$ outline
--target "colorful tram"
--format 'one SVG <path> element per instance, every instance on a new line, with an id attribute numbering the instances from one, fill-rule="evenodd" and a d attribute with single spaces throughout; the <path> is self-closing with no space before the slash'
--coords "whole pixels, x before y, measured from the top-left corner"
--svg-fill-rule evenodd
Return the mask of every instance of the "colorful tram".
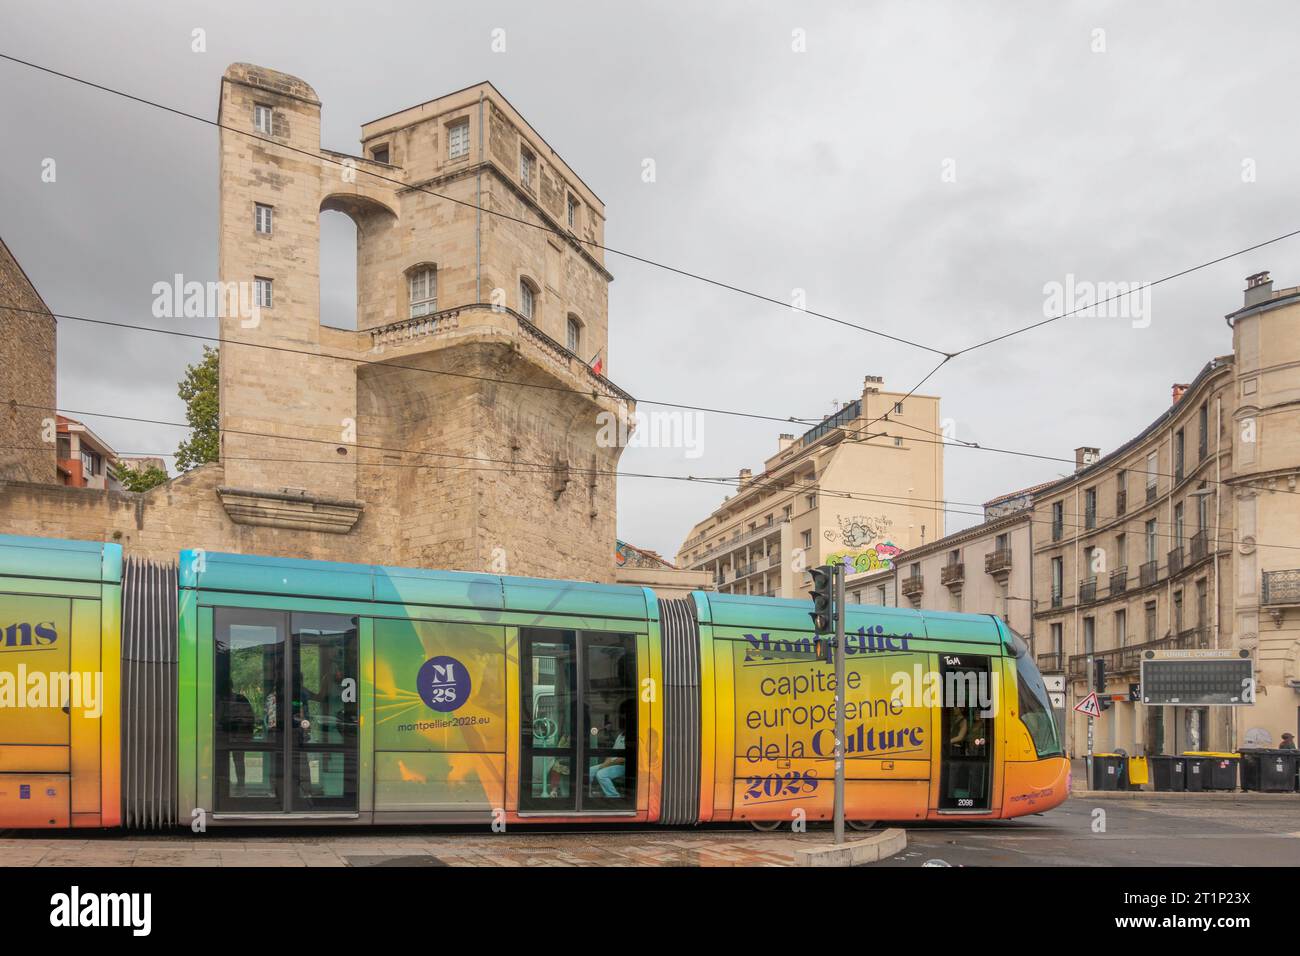
<path id="1" fill-rule="evenodd" d="M 127 558 L 116 544 L 0 536 L 0 828 L 156 827 L 229 824 L 652 823 L 750 822 L 760 827 L 832 815 L 834 668 L 810 656 L 809 602 L 704 593 L 662 598 L 647 588 L 187 551 L 172 565 Z M 848 610 L 846 813 L 854 821 L 1006 818 L 1051 809 L 1069 795 L 1069 771 L 1045 687 L 1022 640 L 995 617 L 852 605 Z M 957 700 L 934 689 L 956 684 L 981 690 Z"/>

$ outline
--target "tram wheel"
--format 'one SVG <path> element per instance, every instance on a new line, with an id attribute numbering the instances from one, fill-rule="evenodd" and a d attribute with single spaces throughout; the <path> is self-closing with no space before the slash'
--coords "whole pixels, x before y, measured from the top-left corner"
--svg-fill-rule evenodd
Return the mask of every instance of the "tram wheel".
<path id="1" fill-rule="evenodd" d="M 847 825 L 852 829 L 856 831 L 868 831 L 873 829 L 876 825 L 878 821 L 872 820 L 846 820 Z"/>
<path id="2" fill-rule="evenodd" d="M 784 821 L 778 820 L 750 820 L 749 823 L 754 829 L 760 832 L 774 832 L 779 829 Z"/>

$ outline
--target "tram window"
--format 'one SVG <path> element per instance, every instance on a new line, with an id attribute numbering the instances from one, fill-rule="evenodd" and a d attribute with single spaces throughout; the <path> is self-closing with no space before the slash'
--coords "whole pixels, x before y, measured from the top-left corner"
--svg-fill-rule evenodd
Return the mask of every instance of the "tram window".
<path id="1" fill-rule="evenodd" d="M 982 659 L 972 659 L 964 663 L 960 661 L 945 662 L 941 669 L 943 680 L 943 707 L 941 711 L 941 723 L 943 746 L 940 810 L 985 810 L 989 808 L 992 744 L 994 724 L 988 662 Z"/>

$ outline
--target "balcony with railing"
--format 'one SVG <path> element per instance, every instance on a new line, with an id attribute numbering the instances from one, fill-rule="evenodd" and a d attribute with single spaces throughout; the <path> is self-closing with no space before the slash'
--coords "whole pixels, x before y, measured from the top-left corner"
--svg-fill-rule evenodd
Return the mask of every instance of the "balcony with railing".
<path id="1" fill-rule="evenodd" d="M 1009 573 L 1012 565 L 1012 551 L 1008 548 L 1001 548 L 985 554 L 985 572 L 995 576 L 1004 576 Z"/>
<path id="2" fill-rule="evenodd" d="M 1046 653 L 1037 655 L 1037 666 L 1040 671 L 1046 673 L 1059 672 L 1062 668 L 1063 655 L 1057 651 L 1056 653 Z"/>
<path id="3" fill-rule="evenodd" d="M 771 553 L 768 560 L 768 567 L 776 567 L 780 566 L 782 558 L 780 551 Z"/>
<path id="4" fill-rule="evenodd" d="M 1126 593 L 1128 576 L 1127 565 L 1111 570 L 1109 580 L 1109 591 L 1112 596 Z"/>
<path id="5" fill-rule="evenodd" d="M 1070 655 L 1068 673 L 1072 679 L 1084 679 L 1088 677 L 1088 657 L 1103 660 L 1108 674 L 1129 674 L 1138 672 L 1143 654 L 1148 650 L 1203 649 L 1210 647 L 1210 632 L 1207 626 L 1197 626 L 1147 642 L 1098 651 L 1091 655 L 1084 654 Z"/>
<path id="6" fill-rule="evenodd" d="M 1209 551 L 1208 546 L 1208 529 L 1202 529 L 1192 536 L 1190 540 L 1190 561 L 1195 562 L 1207 556 Z"/>
<path id="7" fill-rule="evenodd" d="M 1261 603 L 1265 605 L 1300 605 L 1300 569 L 1264 571 Z"/>
<path id="8" fill-rule="evenodd" d="M 1063 593 L 1060 587 L 1053 587 L 1050 598 L 1051 602 L 1051 607 L 1054 609 L 1061 608 L 1063 604 Z"/>
<path id="9" fill-rule="evenodd" d="M 752 529 L 735 534 L 716 543 L 703 551 L 698 559 L 694 562 L 697 566 L 712 557 L 735 549 L 754 540 L 780 533 L 782 527 L 789 523 L 786 518 L 768 523 L 763 523 Z"/>
<path id="10" fill-rule="evenodd" d="M 1096 577 L 1090 577 L 1085 579 L 1080 580 L 1078 589 L 1079 603 L 1089 603 L 1096 600 L 1097 581 Z"/>
<path id="11" fill-rule="evenodd" d="M 924 589 L 923 578 L 919 575 L 910 575 L 903 578 L 900 588 L 903 595 L 913 601 L 919 601 Z"/>
<path id="12" fill-rule="evenodd" d="M 960 586 L 964 580 L 964 562 L 951 562 L 942 567 L 941 572 L 941 584 L 948 587 L 953 587 Z"/>
<path id="13" fill-rule="evenodd" d="M 1167 575 L 1171 577 L 1181 573 L 1184 565 L 1183 558 L 1183 548 L 1180 546 L 1169 551 L 1167 555 Z"/>
<path id="14" fill-rule="evenodd" d="M 1154 482 L 1146 485 L 1146 503 L 1150 503 L 1155 501 L 1157 497 L 1157 484 Z"/>
<path id="15" fill-rule="evenodd" d="M 1155 583 L 1158 579 L 1158 560 L 1152 560 L 1141 565 L 1139 569 L 1139 579 L 1140 587 L 1146 587 Z"/>

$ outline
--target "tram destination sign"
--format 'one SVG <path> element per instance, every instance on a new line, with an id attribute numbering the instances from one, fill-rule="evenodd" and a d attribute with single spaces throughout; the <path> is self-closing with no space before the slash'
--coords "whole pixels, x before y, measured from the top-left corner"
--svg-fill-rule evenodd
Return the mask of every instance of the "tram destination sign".
<path id="1" fill-rule="evenodd" d="M 1140 700 L 1146 705 L 1211 706 L 1233 706 L 1253 703 L 1254 679 L 1253 660 L 1247 651 L 1186 650 L 1182 651 L 1146 651 L 1140 663 Z"/>

